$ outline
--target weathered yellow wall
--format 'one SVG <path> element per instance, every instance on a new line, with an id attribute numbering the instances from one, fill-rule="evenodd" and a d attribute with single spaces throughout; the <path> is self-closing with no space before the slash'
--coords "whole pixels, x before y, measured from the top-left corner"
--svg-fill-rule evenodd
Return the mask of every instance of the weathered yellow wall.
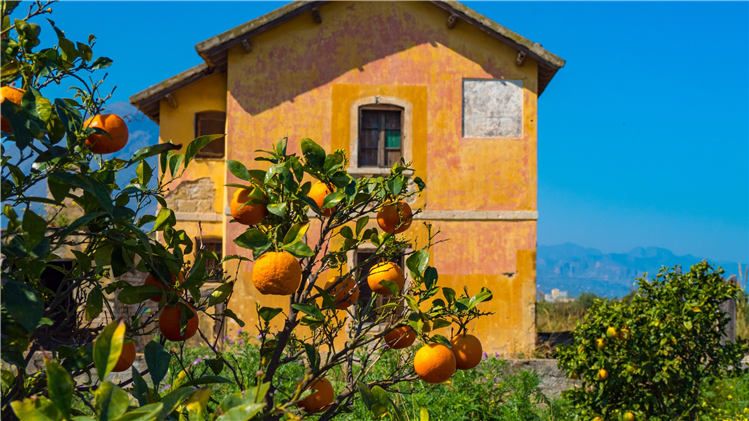
<path id="1" fill-rule="evenodd" d="M 299 153 L 298 140 L 309 136 L 328 150 L 350 147 L 350 106 L 356 99 L 378 95 L 396 97 L 413 104 L 413 146 L 415 174 L 426 181 L 428 189 L 415 205 L 430 211 L 513 211 L 536 210 L 536 143 L 537 63 L 529 57 L 521 67 L 514 65 L 517 51 L 462 21 L 453 30 L 446 27 L 448 13 L 426 2 L 332 2 L 319 7 L 324 21 L 319 25 L 306 13 L 252 38 L 253 51 L 248 53 L 239 45 L 229 50 L 227 74 L 208 77 L 175 93 L 180 108 L 172 109 L 164 102 L 161 107 L 162 137 L 183 141 L 192 136 L 191 113 L 199 107 L 218 107 L 218 102 L 226 101 L 228 144 L 226 158 L 241 161 L 249 167 L 268 168 L 265 164 L 253 161 L 255 149 L 267 149 L 270 143 L 288 135 L 290 139 L 289 151 Z M 432 259 L 440 274 L 440 284 L 460 290 L 464 284 L 474 293 L 483 285 L 493 290 L 495 299 L 484 306 L 497 314 L 471 327 L 482 339 L 487 350 L 503 352 L 525 351 L 536 340 L 534 326 L 536 221 L 512 221 L 441 220 L 432 222 L 449 241 L 435 246 Z M 462 81 L 466 79 L 519 79 L 523 81 L 523 132 L 520 138 L 471 139 L 462 137 Z M 231 306 L 250 326 L 256 323 L 255 303 L 288 309 L 288 297 L 262 297 L 251 284 L 252 263 L 242 263 L 239 282 Z M 210 175 L 221 186 L 225 171 L 218 162 L 197 163 L 189 177 Z M 250 255 L 231 241 L 245 229 L 237 224 L 225 224 L 225 254 Z M 418 222 L 406 234 L 425 238 L 425 228 Z M 236 182 L 231 175 L 226 173 L 226 182 Z M 224 208 L 217 200 L 216 212 Z M 227 266 L 232 274 L 237 266 Z M 503 273 L 518 273 L 509 277 Z"/>
<path id="2" fill-rule="evenodd" d="M 187 146 L 195 137 L 195 113 L 207 111 L 226 111 L 226 100 L 227 94 L 226 75 L 218 73 L 210 75 L 179 90 L 173 94 L 177 104 L 177 108 L 172 108 L 165 98 L 160 101 L 160 141 L 172 140 L 173 143 L 182 145 L 182 149 L 177 153 L 184 153 Z M 224 159 L 208 158 L 200 158 L 193 161 L 185 172 L 183 177 L 168 187 L 172 191 L 176 190 L 182 181 L 189 180 L 195 180 L 206 177 L 210 178 L 216 190 L 216 195 L 213 207 L 214 213 L 223 215 L 224 204 L 225 164 Z M 223 221 L 218 222 L 202 222 L 202 236 L 223 237 L 224 233 Z M 201 233 L 196 222 L 180 222 L 176 228 L 186 230 L 190 238 L 197 238 Z"/>

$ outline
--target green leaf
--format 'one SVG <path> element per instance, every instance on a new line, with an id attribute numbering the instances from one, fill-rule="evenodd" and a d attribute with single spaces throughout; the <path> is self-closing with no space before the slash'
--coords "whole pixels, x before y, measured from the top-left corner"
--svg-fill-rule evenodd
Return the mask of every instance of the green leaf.
<path id="1" fill-rule="evenodd" d="M 219 375 L 222 371 L 224 367 L 224 364 L 222 360 L 216 359 L 206 359 L 205 362 L 211 369 L 214 373 L 214 374 Z"/>
<path id="2" fill-rule="evenodd" d="M 300 241 L 295 243 L 289 244 L 282 247 L 283 250 L 287 251 L 293 255 L 298 258 L 310 257 L 314 255 L 314 251 L 305 243 Z"/>
<path id="3" fill-rule="evenodd" d="M 29 208 L 25 211 L 22 224 L 24 240 L 25 240 L 25 246 L 27 250 L 33 250 L 45 236 L 47 225 L 46 220 L 40 217 Z"/>
<path id="4" fill-rule="evenodd" d="M 61 421 L 63 416 L 52 401 L 43 396 L 33 396 L 22 401 L 18 400 L 10 402 L 10 404 L 15 414 L 19 419 L 21 421 Z"/>
<path id="5" fill-rule="evenodd" d="M 143 160 L 152 156 L 160 155 L 168 152 L 177 150 L 181 149 L 181 145 L 177 145 L 167 142 L 165 143 L 161 143 L 156 145 L 152 145 L 144 147 L 135 152 L 130 159 L 130 162 L 134 163 Z"/>
<path id="6" fill-rule="evenodd" d="M 412 254 L 406 261 L 406 265 L 413 274 L 420 277 L 428 265 L 430 256 L 428 251 L 422 249 Z"/>
<path id="7" fill-rule="evenodd" d="M 142 406 L 138 408 L 133 409 L 130 411 L 111 421 L 151 421 L 157 419 L 159 414 L 163 411 L 163 403 L 158 402 Z"/>
<path id="8" fill-rule="evenodd" d="M 238 317 L 233 311 L 229 309 L 225 309 L 222 314 L 224 316 L 232 318 L 236 323 L 240 325 L 240 327 L 244 327 L 245 323 L 240 319 Z"/>
<path id="9" fill-rule="evenodd" d="M 189 381 L 184 383 L 181 387 L 185 387 L 196 386 L 206 384 L 224 383 L 225 384 L 234 384 L 234 382 L 230 380 L 223 377 L 215 376 L 203 376 Z"/>
<path id="10" fill-rule="evenodd" d="M 44 122 L 48 121 L 52 114 L 52 105 L 50 101 L 42 96 L 37 90 L 31 87 L 28 87 L 22 98 L 21 105 L 29 114 Z"/>
<path id="11" fill-rule="evenodd" d="M 356 226 L 356 233 L 357 237 L 359 236 L 369 221 L 369 217 L 367 216 L 363 216 L 357 221 Z"/>
<path id="12" fill-rule="evenodd" d="M 176 176 L 179 168 L 184 161 L 186 155 L 180 154 L 174 154 L 169 157 L 168 168 L 169 166 L 170 173 L 172 177 Z"/>
<path id="13" fill-rule="evenodd" d="M 452 289 L 448 287 L 442 287 L 442 291 L 444 296 L 448 303 L 449 304 L 451 304 L 455 299 L 456 292 Z"/>
<path id="14" fill-rule="evenodd" d="M 234 243 L 243 248 L 250 249 L 254 251 L 257 250 L 266 249 L 270 246 L 270 242 L 266 235 L 262 231 L 252 228 L 247 230 L 238 237 L 234 239 Z"/>
<path id="15" fill-rule="evenodd" d="M 285 216 L 287 208 L 287 203 L 282 203 L 278 204 L 271 204 L 267 206 L 267 208 L 269 212 L 278 216 L 282 218 Z"/>
<path id="16" fill-rule="evenodd" d="M 147 399 L 146 397 L 149 393 L 149 389 L 147 384 L 139 372 L 134 365 L 131 368 L 131 374 L 133 381 L 133 388 L 131 392 L 132 396 L 135 397 L 139 404 L 139 405 L 144 406 L 147 404 Z"/>
<path id="17" fill-rule="evenodd" d="M 121 321 L 115 321 L 106 326 L 94 342 L 94 347 L 93 351 L 94 357 L 94 362 L 99 379 L 105 379 L 117 363 L 121 353 L 124 340 L 124 335 L 126 328 L 125 324 Z"/>
<path id="18" fill-rule="evenodd" d="M 335 192 L 326 196 L 323 203 L 323 209 L 333 208 L 337 205 L 346 197 L 344 192 Z"/>
<path id="19" fill-rule="evenodd" d="M 91 66 L 91 70 L 97 70 L 106 68 L 110 66 L 113 62 L 112 60 L 106 57 L 98 57 L 92 64 Z"/>
<path id="20" fill-rule="evenodd" d="M 188 275 L 183 284 L 185 288 L 196 287 L 201 287 L 201 281 L 203 281 L 206 275 L 206 269 L 205 271 L 206 264 L 204 256 L 201 254 L 191 269 L 190 273 Z"/>
<path id="21" fill-rule="evenodd" d="M 207 402 L 210 398 L 211 393 L 208 387 L 196 390 L 191 394 L 186 403 L 185 406 L 188 412 L 188 417 L 189 421 L 202 421 L 205 419 Z"/>
<path id="22" fill-rule="evenodd" d="M 324 321 L 324 316 L 318 307 L 312 304 L 300 304 L 299 303 L 290 305 L 294 308 L 312 317 L 321 321 Z"/>
<path id="23" fill-rule="evenodd" d="M 176 224 L 176 217 L 174 213 L 171 209 L 165 208 L 161 208 L 157 216 L 152 232 L 159 231 L 163 229 L 166 226 L 174 227 Z"/>
<path id="24" fill-rule="evenodd" d="M 22 326 L 29 332 L 33 332 L 39 324 L 44 310 L 44 304 L 37 294 L 36 290 L 29 285 L 12 280 L 7 280 L 2 289 L 2 298 L 4 302 L 4 307 L 18 322 Z"/>
<path id="25" fill-rule="evenodd" d="M 226 134 L 215 134 L 211 135 L 201 136 L 191 141 L 186 150 L 184 164 L 184 168 L 187 168 L 189 164 L 194 158 L 199 151 L 213 141 L 217 139 L 223 138 Z"/>
<path id="26" fill-rule="evenodd" d="M 227 160 L 226 163 L 229 171 L 236 177 L 242 180 L 247 181 L 251 181 L 251 176 L 246 167 L 241 163 L 237 161 L 231 160 Z"/>
<path id="27" fill-rule="evenodd" d="M 265 322 L 269 322 L 279 314 L 282 313 L 283 309 L 277 308 L 263 307 L 258 310 L 259 317 L 265 321 Z"/>
<path id="28" fill-rule="evenodd" d="M 83 226 L 89 223 L 98 217 L 106 215 L 106 212 L 93 212 L 82 216 L 76 220 L 68 226 L 60 233 L 59 240 L 60 242 L 64 239 L 69 235 Z"/>
<path id="29" fill-rule="evenodd" d="M 72 402 L 73 392 L 75 385 L 71 377 L 68 373 L 58 362 L 48 360 L 44 362 L 47 375 L 47 390 L 49 398 L 57 407 L 65 418 L 70 417 L 70 407 Z"/>
<path id="30" fill-rule="evenodd" d="M 482 287 L 479 293 L 478 293 L 470 299 L 468 306 L 470 310 L 478 304 L 487 301 L 491 300 L 493 296 L 490 290 L 485 287 Z"/>
<path id="31" fill-rule="evenodd" d="M 180 387 L 175 390 L 163 397 L 162 397 L 161 401 L 164 405 L 159 418 L 162 419 L 166 418 L 178 405 L 193 393 L 194 389 L 190 387 L 188 388 L 184 387 Z"/>
<path id="32" fill-rule="evenodd" d="M 88 295 L 86 303 L 85 312 L 86 320 L 91 321 L 99 315 L 103 309 L 103 296 L 102 292 L 99 287 L 94 287 Z"/>
<path id="33" fill-rule="evenodd" d="M 353 240 L 355 238 L 353 232 L 351 228 L 347 226 L 345 226 L 341 228 L 340 233 L 343 238 L 349 239 Z"/>
<path id="34" fill-rule="evenodd" d="M 136 174 L 140 183 L 145 186 L 148 185 L 152 175 L 153 170 L 147 162 L 148 161 L 142 160 L 138 165 L 136 169 Z"/>
<path id="35" fill-rule="evenodd" d="M 101 384 L 94 393 L 95 403 L 95 408 L 99 416 L 99 421 L 106 421 L 113 420 L 124 414 L 128 407 L 129 401 L 128 394 L 119 387 L 108 381 Z"/>
<path id="36" fill-rule="evenodd" d="M 426 407 L 422 406 L 420 408 L 420 421 L 430 421 L 429 413 Z"/>
<path id="37" fill-rule="evenodd" d="M 325 150 L 312 140 L 308 138 L 304 138 L 301 142 L 301 149 L 305 159 L 308 165 L 317 170 L 321 170 L 324 164 L 326 159 L 326 155 Z"/>
<path id="38" fill-rule="evenodd" d="M 216 421 L 248 421 L 260 412 L 265 407 L 265 403 L 247 403 L 232 408 L 216 419 Z"/>
<path id="39" fill-rule="evenodd" d="M 399 294 L 400 292 L 400 288 L 398 284 L 394 282 L 382 280 L 381 282 L 380 280 L 380 284 L 386 287 L 390 293 L 394 295 L 394 296 Z"/>
<path id="40" fill-rule="evenodd" d="M 301 222 L 293 225 L 289 230 L 284 237 L 283 241 L 284 245 L 289 245 L 301 241 L 303 237 L 306 233 L 309 227 L 309 224 L 305 222 Z"/>
<path id="41" fill-rule="evenodd" d="M 230 283 L 223 284 L 216 288 L 211 294 L 209 298 L 209 306 L 213 306 L 221 303 L 225 301 L 232 294 L 233 290 L 234 282 L 228 282 Z"/>
<path id="42" fill-rule="evenodd" d="M 374 397 L 371 391 L 365 383 L 360 381 L 356 383 L 359 389 L 362 400 L 365 405 L 367 409 L 371 409 L 372 405 L 376 402 L 375 401 Z"/>
<path id="43" fill-rule="evenodd" d="M 144 353 L 145 358 L 148 369 L 155 388 L 163 380 L 167 373 L 171 359 L 171 354 L 164 350 L 161 344 L 152 340 L 145 346 Z"/>
<path id="44" fill-rule="evenodd" d="M 117 297 L 120 302 L 130 305 L 140 303 L 157 295 L 163 294 L 163 290 L 155 285 L 142 285 L 138 286 L 128 286 L 123 288 L 119 293 Z"/>
<path id="45" fill-rule="evenodd" d="M 432 322 L 432 329 L 434 330 L 450 326 L 452 322 L 442 319 L 434 319 Z"/>
<path id="46" fill-rule="evenodd" d="M 449 340 L 445 337 L 441 335 L 437 334 L 432 336 L 432 341 L 446 346 L 449 348 L 453 348 Z"/>

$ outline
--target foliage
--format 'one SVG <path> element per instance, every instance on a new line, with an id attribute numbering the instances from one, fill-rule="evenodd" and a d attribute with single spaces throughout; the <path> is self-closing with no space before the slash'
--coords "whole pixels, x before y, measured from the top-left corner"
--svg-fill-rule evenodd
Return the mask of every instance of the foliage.
<path id="1" fill-rule="evenodd" d="M 700 394 L 717 379 L 742 372 L 740 361 L 747 349 L 747 342 L 742 339 L 722 344 L 721 338 L 728 320 L 719 306 L 722 302 L 738 296 L 739 290 L 736 285 L 724 281 L 721 270 L 714 270 L 706 261 L 691 267 L 689 272 L 682 274 L 675 268 L 661 270 L 656 279 L 639 278 L 637 293 L 629 305 L 610 301 L 597 301 L 586 316 L 584 322 L 575 329 L 575 344 L 560 349 L 559 365 L 569 376 L 581 378 L 582 387 L 567 391 L 565 395 L 580 415 L 590 418 L 596 416 L 611 420 L 623 412 L 631 412 L 639 419 L 663 420 L 684 419 L 696 420 L 701 409 Z"/>
<path id="2" fill-rule="evenodd" d="M 488 289 L 456 291 L 438 286 L 438 271 L 429 261 L 437 232 L 427 225 L 425 238 L 410 239 L 368 228 L 369 214 L 388 203 L 416 195 L 426 187 L 405 161 L 396 162 L 387 176 L 356 179 L 346 172 L 347 158 L 341 149 L 329 154 L 311 139 L 301 140 L 301 155 L 287 153 L 287 139 L 282 139 L 256 159 L 265 169 L 249 169 L 241 162 L 227 161 L 228 170 L 242 183 L 228 186 L 254 190 L 249 203 L 266 205 L 269 215 L 233 240 L 251 256 L 227 256 L 210 272 L 205 261 L 218 258 L 176 227 L 176 216 L 163 197 L 169 184 L 180 178 L 201 148 L 224 134 L 199 137 L 188 144 L 183 154 L 170 142 L 145 147 L 126 160 L 92 154 L 85 142 L 90 134 L 108 135 L 103 129 L 87 127 L 86 118 L 103 112 L 107 98 L 99 93 L 105 79 L 87 82 L 81 75 L 109 67 L 111 59 L 93 56 L 94 37 L 75 44 L 50 20 L 58 45 L 38 50 L 41 27 L 29 20 L 51 12 L 47 3 L 32 3 L 25 19 L 9 19 L 18 2 L 2 3 L 2 84 L 14 83 L 25 91 L 21 105 L 4 100 L 1 115 L 11 123 L 13 133 L 3 133 L 2 200 L 7 227 L 2 246 L 2 360 L 15 368 L 2 371 L 2 418 L 61 420 L 87 414 L 102 420 L 209 419 L 218 421 L 307 417 L 294 405 L 316 379 L 340 372 L 339 394 L 319 419 L 329 419 L 348 411 L 357 398 L 373 413 L 402 419 L 402 411 L 388 393 L 403 393 L 396 385 L 418 379 L 412 368 L 413 348 L 389 353 L 371 351 L 383 348 L 384 336 L 398 326 L 411 325 L 423 342 L 450 344 L 439 332 L 452 325 L 457 335 L 465 332 L 471 320 L 486 315 L 477 306 L 493 297 Z M 212 318 L 220 329 L 227 317 L 245 325 L 230 309 L 213 310 L 230 302 L 237 279 L 223 273 L 223 262 L 245 263 L 270 251 L 286 251 L 301 261 L 302 279 L 286 310 L 257 306 L 258 324 L 259 358 L 243 359 L 224 351 L 206 332 L 197 331 L 212 353 L 202 368 L 193 370 L 185 360 L 185 343 L 168 344 L 162 334 L 145 346 L 146 370 L 131 369 L 132 380 L 122 381 L 110 374 L 119 359 L 125 342 L 158 332 L 155 323 L 161 313 L 149 310 L 148 299 L 160 294 L 159 308 L 179 306 L 181 330 L 186 328 L 195 308 L 199 318 Z M 383 283 L 394 296 L 389 303 L 376 309 L 376 294 L 364 305 L 337 312 L 331 292 L 337 283 L 324 290 L 316 284 L 327 271 L 351 275 L 359 285 L 367 282 L 361 267 L 372 260 L 385 260 L 405 254 L 410 284 L 402 292 L 394 282 Z M 74 98 L 47 99 L 42 93 L 46 85 L 74 81 Z M 149 273 L 163 285 L 134 286 L 117 278 L 134 268 L 144 276 Z M 347 255 L 366 244 L 374 247 L 373 257 L 357 266 L 349 263 Z M 320 206 L 308 196 L 313 180 L 323 181 L 331 190 Z M 119 317 L 107 295 L 135 308 L 132 318 Z M 43 352 L 45 369 L 28 375 L 25 369 L 38 350 Z M 138 175 L 121 188 L 116 174 L 134 166 Z M 83 215 L 74 219 L 59 216 L 71 202 L 83 210 Z M 207 297 L 200 293 L 208 278 L 222 283 Z M 60 214 L 38 214 L 31 207 L 38 204 L 53 206 Z M 372 368 L 387 355 L 388 369 L 374 377 Z M 224 390 L 229 385 L 237 390 L 217 401 L 211 389 Z M 155 200 L 161 206 L 157 215 L 144 214 L 145 205 Z M 76 257 L 69 266 L 54 263 L 65 252 Z M 154 155 L 159 158 L 159 168 L 152 168 L 145 159 Z M 308 243 L 308 230 L 316 229 L 315 243 Z M 48 273 L 59 273 L 59 282 L 50 284 Z M 6 146 L 17 149 L 17 159 L 6 153 Z M 186 275 L 172 287 L 173 273 Z M 242 362 L 253 361 L 253 367 L 241 369 Z M 419 191 L 408 191 L 411 178 Z M 36 194 L 40 185 L 51 195 Z M 281 318 L 280 331 L 270 327 Z M 326 219 L 321 214 L 329 208 L 333 214 Z"/>

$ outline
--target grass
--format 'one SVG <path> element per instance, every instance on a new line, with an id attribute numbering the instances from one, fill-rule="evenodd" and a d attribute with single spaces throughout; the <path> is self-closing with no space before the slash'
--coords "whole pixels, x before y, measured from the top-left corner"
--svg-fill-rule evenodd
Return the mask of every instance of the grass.
<path id="1" fill-rule="evenodd" d="M 572 331 L 578 322 L 582 322 L 585 314 L 592 305 L 595 299 L 600 298 L 592 293 L 584 293 L 571 302 L 549 302 L 541 301 L 537 302 L 536 314 L 537 332 L 549 332 Z"/>

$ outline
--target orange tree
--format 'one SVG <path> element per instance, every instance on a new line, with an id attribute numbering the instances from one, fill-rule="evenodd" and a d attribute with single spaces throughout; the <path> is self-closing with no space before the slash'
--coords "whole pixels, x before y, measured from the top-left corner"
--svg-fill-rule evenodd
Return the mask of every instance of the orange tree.
<path id="1" fill-rule="evenodd" d="M 175 228 L 176 218 L 164 198 L 168 186 L 180 177 L 200 149 L 221 135 L 198 137 L 181 154 L 171 142 L 144 147 L 127 159 L 106 157 L 126 146 L 128 125 L 118 116 L 104 113 L 103 81 L 83 77 L 111 65 L 111 59 L 93 57 L 94 36 L 85 43 L 71 41 L 49 20 L 58 38 L 55 47 L 39 49 L 41 28 L 30 20 L 51 11 L 48 3 L 31 3 L 27 17 L 11 20 L 10 15 L 19 2 L 2 2 L 2 188 L 3 216 L 7 226 L 2 241 L 2 418 L 68 420 L 81 416 L 103 420 L 203 419 L 232 420 L 302 418 L 314 413 L 327 420 L 347 410 L 353 399 L 361 398 L 375 416 L 403 417 L 387 394 L 397 383 L 414 381 L 441 382 L 457 370 L 474 368 L 481 356 L 481 341 L 467 333 L 469 321 L 484 315 L 476 306 L 492 298 L 490 290 L 458 291 L 438 285 L 438 270 L 429 262 L 436 235 L 428 225 L 426 237 L 406 251 L 411 241 L 402 235 L 416 214 L 404 200 L 426 188 L 406 162 L 397 163 L 385 177 L 355 179 L 346 172 L 347 158 L 340 149 L 329 154 L 309 138 L 301 140 L 301 156 L 287 153 L 286 138 L 255 159 L 267 162 L 266 169 L 250 169 L 237 161 L 227 161 L 228 170 L 242 181 L 230 205 L 234 222 L 248 226 L 233 242 L 249 251 L 243 256 L 226 256 L 223 261 L 254 262 L 252 282 L 259 293 L 289 296 L 288 309 L 257 306 L 261 359 L 255 376 L 245 376 L 211 336 L 199 328 L 198 319 L 211 318 L 220 325 L 229 317 L 244 325 L 229 308 L 215 315 L 215 306 L 230 303 L 237 280 L 219 267 L 206 271 L 206 261 L 218 257 Z M 167 339 L 181 345 L 195 335 L 215 352 L 202 370 L 190 370 L 184 359 L 184 346 L 167 347 Z M 391 375 L 371 380 L 371 368 L 387 352 L 396 353 Z M 48 99 L 42 93 L 51 83 L 73 83 L 74 98 Z M 135 369 L 135 341 L 143 335 L 158 335 L 144 346 L 146 369 Z M 356 266 L 346 257 L 366 243 L 375 246 L 370 258 Z M 160 387 L 172 362 L 182 367 L 168 394 Z M 288 364 L 305 367 L 303 378 L 283 379 L 278 370 Z M 133 268 L 143 274 L 143 285 L 132 285 L 117 278 Z M 219 401 L 210 392 L 214 384 L 232 385 L 236 391 Z M 130 318 L 118 314 L 107 295 L 135 308 Z M 70 205 L 82 209 L 82 216 L 70 221 L 59 216 Z M 335 367 L 345 373 L 336 391 L 328 375 Z M 222 284 L 205 297 L 200 291 L 209 278 Z M 374 293 L 368 300 L 358 300 L 359 288 L 366 283 Z M 29 368 L 36 354 L 44 358 L 44 370 Z M 143 210 L 153 200 L 161 206 L 156 216 Z M 452 341 L 434 331 L 454 326 Z M 135 178 L 123 181 L 117 175 L 134 168 Z M 71 264 L 59 264 L 55 261 L 65 254 L 73 256 Z M 272 320 L 283 317 L 279 331 L 271 331 Z M 128 372 L 130 379 L 119 381 L 112 373 Z M 378 307 L 378 295 L 390 296 L 388 303 Z M 322 283 L 327 270 L 340 276 Z M 308 242 L 309 229 L 317 230 L 315 243 Z M 158 157 L 159 169 L 148 163 L 149 157 Z M 46 214 L 33 209 L 40 204 L 49 206 Z M 418 336 L 422 344 L 418 352 L 412 345 Z M 375 215 L 379 229 L 367 223 Z M 396 264 L 403 255 L 407 267 Z M 366 274 L 361 268 L 376 262 Z"/>
<path id="2" fill-rule="evenodd" d="M 741 361 L 748 348 L 746 340 L 740 338 L 734 343 L 722 340 L 728 320 L 727 315 L 719 306 L 725 301 L 737 298 L 741 292 L 738 286 L 723 279 L 721 269 L 715 270 L 703 261 L 682 274 L 675 268 L 661 270 L 656 279 L 641 278 L 631 303 L 597 300 L 586 315 L 584 322 L 576 327 L 574 344 L 559 348 L 559 365 L 571 378 L 581 380 L 582 386 L 564 392 L 583 419 L 612 420 L 674 420 L 681 419 L 696 420 L 701 410 L 700 393 L 717 379 L 742 372 Z"/>

